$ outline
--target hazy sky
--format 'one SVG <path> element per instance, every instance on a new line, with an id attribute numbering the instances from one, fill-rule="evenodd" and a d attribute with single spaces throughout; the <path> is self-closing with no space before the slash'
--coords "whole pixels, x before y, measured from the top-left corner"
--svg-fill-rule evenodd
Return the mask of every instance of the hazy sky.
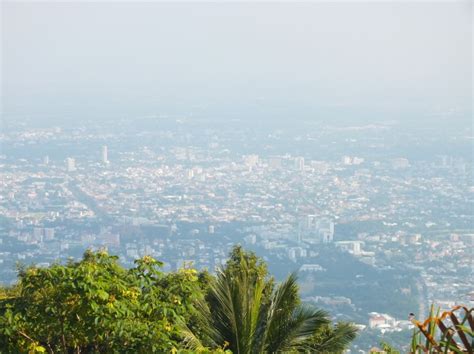
<path id="1" fill-rule="evenodd" d="M 2 94 L 5 113 L 51 113 L 79 111 L 88 114 L 111 109 L 127 113 L 163 113 L 173 105 L 186 113 L 197 107 L 215 106 L 228 111 L 248 107 L 244 114 L 251 114 L 253 105 L 293 111 L 317 115 L 319 111 L 343 109 L 347 115 L 352 109 L 369 114 L 396 111 L 402 116 L 411 110 L 428 114 L 467 117 L 472 101 L 472 6 L 470 2 L 351 2 L 329 3 L 226 3 L 38 2 L 2 2 Z"/>

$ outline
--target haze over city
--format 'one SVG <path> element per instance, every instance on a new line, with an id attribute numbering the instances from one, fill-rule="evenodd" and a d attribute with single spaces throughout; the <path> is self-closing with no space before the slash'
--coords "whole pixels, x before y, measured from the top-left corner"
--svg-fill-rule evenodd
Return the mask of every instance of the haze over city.
<path id="1" fill-rule="evenodd" d="M 357 334 L 340 348 L 363 354 L 384 341 L 407 353 L 416 319 L 427 318 L 431 304 L 447 311 L 462 305 L 472 309 L 474 302 L 473 274 L 474 212 L 472 89 L 472 3 L 468 1 L 274 2 L 157 2 L 4 1 L 1 5 L 0 244 L 0 315 L 20 280 L 30 275 L 17 264 L 46 271 L 58 263 L 81 259 L 86 250 L 117 255 L 123 269 L 135 269 L 138 259 L 154 258 L 163 262 L 162 270 L 173 276 L 191 265 L 199 272 L 208 270 L 213 277 L 226 263 L 235 244 L 261 257 L 279 285 L 292 272 L 298 276 L 301 303 L 326 310 L 331 323 L 349 323 Z M 0 343 L 13 343 L 0 319 Z"/>
<path id="2" fill-rule="evenodd" d="M 470 5 L 468 1 L 450 2 L 365 2 L 263 3 L 75 2 L 27 2 L 5 1 L 2 6 L 2 88 L 4 117 L 34 114 L 59 121 L 74 118 L 114 119 L 119 112 L 122 116 L 170 113 L 210 117 L 223 121 L 231 119 L 278 121 L 327 120 L 333 121 L 380 120 L 421 121 L 425 124 L 448 120 L 468 122 L 472 113 L 472 29 Z"/>

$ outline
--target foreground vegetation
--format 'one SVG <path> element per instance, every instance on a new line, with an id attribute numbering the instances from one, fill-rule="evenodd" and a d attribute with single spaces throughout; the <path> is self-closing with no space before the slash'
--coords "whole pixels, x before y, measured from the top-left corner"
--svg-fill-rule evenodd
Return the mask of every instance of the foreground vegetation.
<path id="1" fill-rule="evenodd" d="M 415 328 L 411 342 L 411 353 L 473 353 L 474 349 L 474 316 L 473 318 L 474 309 L 461 306 L 456 306 L 449 311 L 441 312 L 439 307 L 435 312 L 435 308 L 432 304 L 429 317 L 425 321 L 421 322 L 414 320 Z"/>
<path id="2" fill-rule="evenodd" d="M 163 263 L 147 256 L 136 261 L 134 268 L 126 269 L 118 264 L 118 258 L 103 252 L 86 252 L 81 261 L 53 265 L 48 268 L 29 267 L 20 269 L 18 284 L 13 287 L 0 289 L 0 353 L 44 352 L 55 353 L 111 352 L 124 353 L 175 353 L 179 352 L 224 353 L 326 352 L 338 353 L 344 350 L 356 336 L 355 327 L 348 323 L 332 324 L 326 312 L 301 304 L 295 275 L 291 275 L 279 285 L 269 274 L 265 263 L 253 254 L 235 246 L 226 265 L 214 275 L 189 268 L 184 268 L 176 272 L 165 273 L 159 270 Z"/>

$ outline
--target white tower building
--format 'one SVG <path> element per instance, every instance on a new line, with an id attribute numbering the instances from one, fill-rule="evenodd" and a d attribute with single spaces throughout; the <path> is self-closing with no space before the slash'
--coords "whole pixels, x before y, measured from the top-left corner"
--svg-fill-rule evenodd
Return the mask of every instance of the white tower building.
<path id="1" fill-rule="evenodd" d="M 73 158 L 67 158 L 66 161 L 66 168 L 68 172 L 72 172 L 76 170 L 75 159 Z"/>
<path id="2" fill-rule="evenodd" d="M 303 157 L 296 157 L 295 160 L 295 169 L 298 171 L 304 171 L 305 165 L 305 161 Z"/>
<path id="3" fill-rule="evenodd" d="M 102 162 L 105 164 L 109 163 L 108 156 L 108 148 L 105 144 L 103 147 L 102 145 Z"/>

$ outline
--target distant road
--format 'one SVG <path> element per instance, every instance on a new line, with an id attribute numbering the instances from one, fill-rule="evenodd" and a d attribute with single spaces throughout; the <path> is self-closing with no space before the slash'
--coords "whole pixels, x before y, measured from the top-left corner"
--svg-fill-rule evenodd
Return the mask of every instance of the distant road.
<path id="1" fill-rule="evenodd" d="M 85 204 L 88 208 L 94 212 L 97 217 L 104 221 L 109 222 L 114 219 L 104 210 L 99 206 L 96 200 L 84 192 L 78 185 L 77 181 L 71 181 L 67 184 L 68 188 L 73 194 L 78 201 Z"/>

